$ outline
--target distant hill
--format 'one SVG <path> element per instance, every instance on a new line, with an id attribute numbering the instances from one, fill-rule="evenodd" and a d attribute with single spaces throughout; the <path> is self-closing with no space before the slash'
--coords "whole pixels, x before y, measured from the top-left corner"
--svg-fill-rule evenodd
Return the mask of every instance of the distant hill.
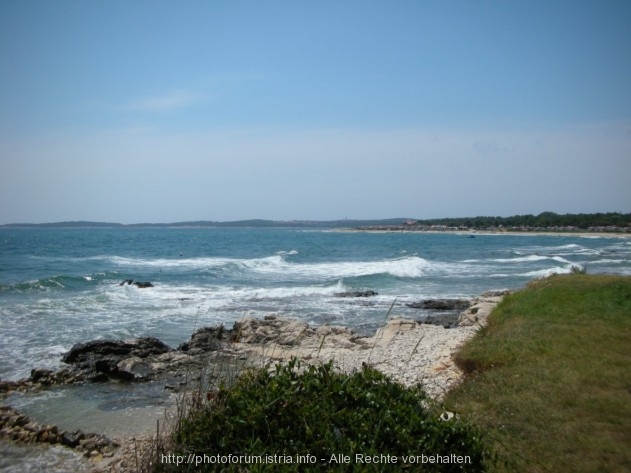
<path id="1" fill-rule="evenodd" d="M 80 227 L 84 228 L 89 227 L 120 227 L 124 226 L 123 224 L 113 223 L 100 222 L 80 221 L 67 221 L 63 222 L 43 223 L 36 224 L 30 223 L 14 223 L 10 224 L 0 225 L 0 227 L 18 227 L 22 228 L 27 227 L 54 227 L 65 228 Z"/>
<path id="2" fill-rule="evenodd" d="M 215 221 L 192 221 L 169 223 L 148 223 L 128 224 L 82 221 L 71 221 L 33 224 L 29 223 L 16 223 L 1 225 L 0 227 L 15 227 L 75 228 L 114 227 L 220 227 L 247 228 L 277 228 L 281 227 L 296 228 L 344 228 L 364 226 L 391 225 L 402 225 L 410 219 L 402 218 L 395 218 L 391 219 L 359 220 L 345 220 L 322 221 L 301 220 L 281 221 L 258 219 L 219 222 Z"/>
<path id="3" fill-rule="evenodd" d="M 474 217 L 429 219 L 393 218 L 389 219 L 355 220 L 349 219 L 324 221 L 310 220 L 298 220 L 284 221 L 257 219 L 230 221 L 207 221 L 203 220 L 168 223 L 148 223 L 128 224 L 82 221 L 70 221 L 50 223 L 32 224 L 19 223 L 2 225 L 1 227 L 53 227 L 64 228 L 115 227 L 205 227 L 258 228 L 343 228 L 400 227 L 408 229 L 431 227 L 465 228 L 472 229 L 504 228 L 517 231 L 521 230 L 563 228 L 568 230 L 611 227 L 623 229 L 631 228 L 631 213 L 625 213 L 558 214 L 551 212 L 544 212 L 537 215 L 517 215 L 509 217 L 480 216 Z"/>

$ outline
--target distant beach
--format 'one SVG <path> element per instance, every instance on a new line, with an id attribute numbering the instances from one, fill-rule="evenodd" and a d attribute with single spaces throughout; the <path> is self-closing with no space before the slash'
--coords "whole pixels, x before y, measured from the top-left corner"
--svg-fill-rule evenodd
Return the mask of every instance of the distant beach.
<path id="1" fill-rule="evenodd" d="M 474 230 L 449 229 L 441 230 L 411 228 L 407 226 L 389 226 L 385 227 L 369 227 L 345 228 L 337 229 L 337 231 L 350 232 L 385 232 L 441 234 L 445 233 L 465 236 L 474 235 L 485 235 L 489 236 L 498 235 L 541 236 L 569 237 L 594 238 L 631 238 L 631 231 L 584 231 L 532 230 L 500 230 L 496 229 Z"/>

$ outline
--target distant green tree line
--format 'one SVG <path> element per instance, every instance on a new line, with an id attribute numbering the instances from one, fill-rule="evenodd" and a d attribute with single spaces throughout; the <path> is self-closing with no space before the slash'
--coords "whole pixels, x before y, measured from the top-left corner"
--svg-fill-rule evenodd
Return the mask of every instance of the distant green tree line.
<path id="1" fill-rule="evenodd" d="M 547 211 L 536 215 L 529 214 L 506 217 L 498 217 L 484 216 L 460 218 L 448 218 L 424 220 L 418 220 L 418 225 L 442 225 L 452 227 L 482 228 L 497 227 L 560 227 L 576 227 L 580 229 L 586 229 L 592 227 L 605 227 L 609 226 L 622 227 L 631 226 L 631 213 L 603 213 L 581 214 L 566 214 L 562 215 Z"/>

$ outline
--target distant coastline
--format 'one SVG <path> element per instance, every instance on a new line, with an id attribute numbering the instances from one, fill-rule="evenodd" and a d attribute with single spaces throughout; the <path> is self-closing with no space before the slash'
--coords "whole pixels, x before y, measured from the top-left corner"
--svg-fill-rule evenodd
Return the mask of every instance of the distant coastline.
<path id="1" fill-rule="evenodd" d="M 443 230 L 427 229 L 411 229 L 403 227 L 362 227 L 356 228 L 339 229 L 339 231 L 376 233 L 413 233 L 440 234 L 447 233 L 471 237 L 480 236 L 498 236 L 505 235 L 528 236 L 561 236 L 584 237 L 602 237 L 625 238 L 631 238 L 631 230 L 625 228 L 618 230 L 566 230 L 544 229 L 529 230 L 495 229 L 472 230 L 452 229 Z"/>
<path id="2" fill-rule="evenodd" d="M 47 223 L 13 223 L 0 225 L 0 228 L 107 228 L 172 228 L 288 228 L 347 228 L 367 226 L 392 225 L 402 225 L 410 219 L 402 218 L 394 218 L 390 219 L 360 220 L 350 220 L 346 219 L 326 221 L 308 220 L 292 220 L 286 221 L 257 219 L 230 221 L 191 221 L 168 223 L 140 223 L 126 224 L 106 222 L 78 221 L 70 221 Z"/>
<path id="3" fill-rule="evenodd" d="M 458 218 L 426 219 L 397 218 L 381 219 L 346 219 L 322 221 L 314 220 L 275 220 L 255 219 L 231 221 L 189 221 L 169 223 L 140 223 L 126 224 L 106 222 L 78 221 L 68 221 L 48 223 L 13 223 L 0 225 L 0 228 L 141 228 L 288 228 L 335 229 L 354 231 L 421 232 L 450 232 L 454 233 L 489 234 L 584 234 L 593 235 L 598 234 L 631 235 L 631 214 L 615 213 L 567 214 L 561 215 L 551 212 L 544 212 L 538 215 L 517 215 L 509 217 L 487 217 L 483 216 Z"/>

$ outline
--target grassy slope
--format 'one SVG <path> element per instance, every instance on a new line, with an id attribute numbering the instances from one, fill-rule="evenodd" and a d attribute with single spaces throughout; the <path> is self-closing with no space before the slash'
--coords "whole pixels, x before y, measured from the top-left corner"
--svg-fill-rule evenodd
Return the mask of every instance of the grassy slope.
<path id="1" fill-rule="evenodd" d="M 507 297 L 494 311 L 487 326 L 459 353 L 458 362 L 470 375 L 467 381 L 448 396 L 446 403 L 451 409 L 473 418 L 481 425 L 489 429 L 501 460 L 495 468 L 500 471 L 631 471 L 631 278 L 613 276 L 565 275 L 534 282 L 525 290 Z"/>

